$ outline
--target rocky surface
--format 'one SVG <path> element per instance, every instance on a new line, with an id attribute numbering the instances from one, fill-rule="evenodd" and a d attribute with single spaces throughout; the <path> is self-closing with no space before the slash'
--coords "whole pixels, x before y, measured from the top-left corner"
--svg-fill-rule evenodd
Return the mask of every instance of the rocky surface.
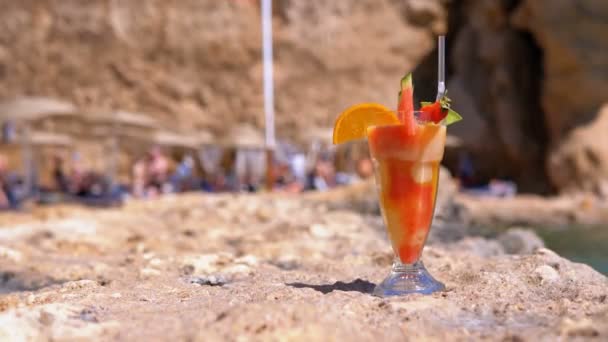
<path id="1" fill-rule="evenodd" d="M 576 194 L 548 197 L 533 195 L 524 195 L 507 198 L 476 197 L 463 194 L 459 194 L 456 199 L 457 207 L 462 212 L 461 216 L 465 218 L 469 224 L 476 226 L 505 227 L 516 225 L 547 227 L 562 227 L 572 225 L 605 225 L 608 220 L 608 206 L 604 200 L 591 195 L 578 193 Z"/>
<path id="2" fill-rule="evenodd" d="M 510 254 L 531 254 L 544 247 L 544 243 L 541 238 L 536 235 L 533 231 L 520 228 L 512 228 L 497 237 L 499 242 L 503 247 L 505 251 Z"/>
<path id="3" fill-rule="evenodd" d="M 120 209 L 92 210 L 75 207 L 42 208 L 15 224 L 4 223 L 0 229 L 0 339 L 104 340 L 218 340 L 222 339 L 353 340 L 538 340 L 608 338 L 608 279 L 585 265 L 573 263 L 542 247 L 517 255 L 506 255 L 502 244 L 480 238 L 467 238 L 451 244 L 436 241 L 425 249 L 423 259 L 433 274 L 447 285 L 447 291 L 429 296 L 414 295 L 384 300 L 368 294 L 387 273 L 392 256 L 379 219 L 344 209 L 331 209 L 325 201 L 281 195 L 187 195 L 146 202 L 133 202 Z"/>
<path id="4" fill-rule="evenodd" d="M 564 191 L 577 191 L 584 190 L 604 198 L 608 198 L 608 163 L 608 126 L 608 102 L 601 109 L 594 120 L 587 124 L 573 130 L 555 149 L 548 161 L 549 173 L 554 184 L 558 184 Z"/>

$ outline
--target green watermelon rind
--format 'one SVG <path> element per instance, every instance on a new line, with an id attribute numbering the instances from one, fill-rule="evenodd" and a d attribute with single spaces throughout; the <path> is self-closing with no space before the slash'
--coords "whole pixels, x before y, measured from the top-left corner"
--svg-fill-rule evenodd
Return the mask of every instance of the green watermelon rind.
<path id="1" fill-rule="evenodd" d="M 401 87 L 399 92 L 399 96 L 398 100 L 400 104 L 401 101 L 401 97 L 402 91 L 408 89 L 412 89 L 412 94 L 413 92 L 413 86 L 412 73 L 410 73 L 402 77 L 402 78 L 400 82 Z"/>

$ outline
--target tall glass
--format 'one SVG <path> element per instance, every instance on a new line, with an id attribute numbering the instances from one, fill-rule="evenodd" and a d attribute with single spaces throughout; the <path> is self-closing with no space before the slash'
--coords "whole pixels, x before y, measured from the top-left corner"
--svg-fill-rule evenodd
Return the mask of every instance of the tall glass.
<path id="1" fill-rule="evenodd" d="M 403 125 L 373 126 L 368 129 L 368 141 L 375 168 L 376 181 L 383 217 L 395 256 L 391 272 L 374 290 L 374 295 L 383 297 L 416 293 L 428 294 L 442 290 L 446 287 L 430 275 L 420 259 L 431 225 L 434 211 L 439 174 L 439 165 L 443 157 L 446 137 L 446 126 L 421 121 L 416 113 L 418 124 L 414 130 Z"/>

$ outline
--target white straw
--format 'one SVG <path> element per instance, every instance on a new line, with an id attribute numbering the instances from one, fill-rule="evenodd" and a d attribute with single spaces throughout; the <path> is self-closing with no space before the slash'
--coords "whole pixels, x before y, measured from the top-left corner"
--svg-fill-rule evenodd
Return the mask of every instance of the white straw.
<path id="1" fill-rule="evenodd" d="M 273 68 L 272 23 L 272 0 L 262 0 L 262 16 L 263 50 L 263 66 L 264 98 L 265 122 L 265 140 L 266 148 L 272 149 L 275 145 L 274 103 L 273 84 Z"/>
<path id="2" fill-rule="evenodd" d="M 438 79 L 437 100 L 438 100 L 445 95 L 446 90 L 445 79 L 445 37 L 446 36 L 442 35 L 438 37 Z"/>

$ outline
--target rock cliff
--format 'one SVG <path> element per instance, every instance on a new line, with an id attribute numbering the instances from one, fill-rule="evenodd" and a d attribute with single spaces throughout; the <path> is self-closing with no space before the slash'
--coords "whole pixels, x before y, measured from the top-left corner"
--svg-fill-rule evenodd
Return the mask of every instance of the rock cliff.
<path id="1" fill-rule="evenodd" d="M 428 98 L 435 94 L 434 34 L 448 30 L 449 66 L 449 88 L 455 104 L 467 120 L 450 131 L 461 138 L 476 160 L 481 178 L 504 177 L 515 179 L 523 190 L 541 193 L 579 188 L 581 179 L 566 180 L 560 173 L 560 168 L 581 165 L 562 157 L 572 139 L 571 130 L 594 121 L 602 104 L 608 102 L 608 47 L 605 33 L 608 28 L 608 2 L 600 0 L 565 1 L 533 0 L 429 0 L 293 1 L 274 1 L 274 39 L 277 125 L 280 137 L 290 137 L 311 127 L 331 126 L 335 115 L 354 101 L 375 101 L 391 105 L 395 102 L 396 81 L 401 74 L 416 68 L 418 96 Z M 206 128 L 222 136 L 233 122 L 246 122 L 263 127 L 260 15 L 257 0 L 114 1 L 17 1 L 1 0 L 0 7 L 0 99 L 7 99 L 21 95 L 53 96 L 73 101 L 84 109 L 121 109 L 145 113 L 159 119 L 165 127 L 186 131 Z M 597 167 L 591 179 L 607 179 L 605 167 Z M 591 155 L 605 155 L 607 151 L 593 147 Z M 589 171 L 576 169 L 571 174 L 578 178 Z M 455 169 L 455 157 L 447 162 Z M 584 188 L 598 188 L 597 182 Z"/>
<path id="2" fill-rule="evenodd" d="M 538 1 L 526 0 L 517 10 L 512 19 L 515 25 L 531 32 L 543 51 L 543 77 L 541 102 L 545 117 L 545 123 L 549 146 L 547 172 L 554 186 L 562 190 L 575 190 L 582 189 L 602 195 L 607 195 L 608 167 L 606 163 L 608 156 L 608 145 L 603 142 L 605 138 L 607 109 L 605 105 L 608 101 L 608 41 L 605 37 L 608 27 L 608 2 L 599 0 L 569 1 Z"/>
<path id="3" fill-rule="evenodd" d="M 121 1 L 107 0 L 87 2 L 73 1 L 32 1 L 18 2 L 3 0 L 2 4 L 0 39 L 0 98 L 8 98 L 25 94 L 59 97 L 73 101 L 84 108 L 117 108 L 151 114 L 167 127 L 185 130 L 208 128 L 221 135 L 235 122 L 248 122 L 263 127 L 262 78 L 260 16 L 258 2 L 246 0 L 215 1 L 211 0 L 161 1 Z M 399 75 L 413 68 L 433 47 L 433 32 L 445 30 L 445 11 L 438 1 L 427 3 L 365 0 L 361 1 L 274 1 L 274 39 L 276 108 L 279 137 L 288 137 L 309 127 L 331 125 L 336 114 L 352 103 L 353 99 L 391 104 L 395 102 Z"/>

